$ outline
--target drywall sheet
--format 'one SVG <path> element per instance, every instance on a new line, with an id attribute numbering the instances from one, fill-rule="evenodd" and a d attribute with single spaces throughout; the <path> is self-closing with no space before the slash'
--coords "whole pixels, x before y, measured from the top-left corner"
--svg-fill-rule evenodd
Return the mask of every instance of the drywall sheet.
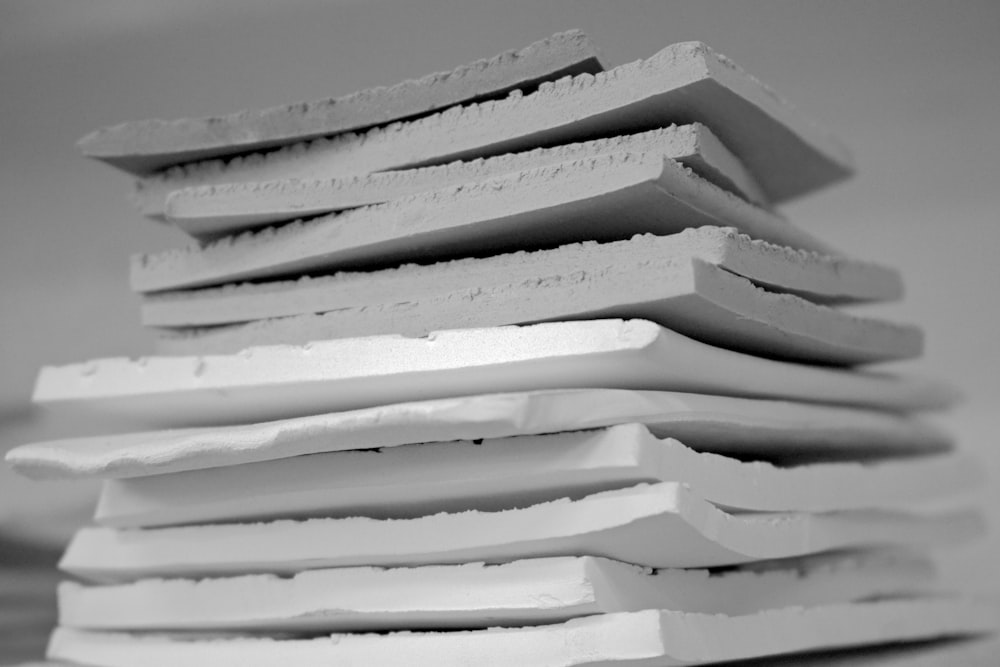
<path id="1" fill-rule="evenodd" d="M 219 117 L 178 119 L 173 121 L 149 120 L 126 123 L 93 132 L 79 141 L 83 153 L 129 172 L 141 174 L 188 161 L 269 148 L 295 141 L 369 127 L 430 112 L 464 102 L 501 95 L 513 89 L 531 88 L 544 81 L 582 73 L 595 73 L 603 70 L 597 50 L 585 34 L 575 30 L 559 33 L 522 49 L 476 61 L 447 72 L 439 72 L 392 86 L 372 88 L 344 96 L 257 110 L 242 111 Z"/>
<path id="2" fill-rule="evenodd" d="M 552 433 L 598 428 L 632 422 L 642 423 L 657 437 L 673 437 L 701 451 L 792 462 L 845 459 L 856 460 L 948 452 L 953 446 L 948 434 L 917 418 L 868 410 L 800 403 L 669 392 L 604 389 L 571 389 L 476 395 L 393 404 L 362 409 L 222 427 L 188 428 L 61 439 L 22 445 L 7 453 L 6 462 L 21 474 L 37 478 L 127 478 L 250 463 L 325 452 L 396 447 L 400 445 Z"/>
<path id="3" fill-rule="evenodd" d="M 109 667 L 130 667 L 138 663 L 152 667 L 183 665 L 194 667 L 259 667 L 289 663 L 308 667 L 341 663 L 441 667 L 520 665 L 527 667 L 576 667 L 617 664 L 638 667 L 707 664 L 724 661 L 814 650 L 972 635 L 992 631 L 998 622 L 996 609 L 979 603 L 947 598 L 920 598 L 781 609 L 740 616 L 695 614 L 657 610 L 597 615 L 548 626 L 455 632 L 343 635 L 305 639 L 280 639 L 241 637 L 186 637 L 98 632 L 57 628 L 48 649 L 48 658 Z"/>
<path id="4" fill-rule="evenodd" d="M 983 533 L 983 518 L 972 509 L 930 514 L 864 510 L 827 513 L 727 513 L 696 495 L 682 483 L 658 483 L 599 493 L 576 500 L 566 499 L 498 512 L 470 511 L 429 515 L 413 519 L 380 520 L 363 517 L 190 526 L 134 530 L 87 526 L 76 533 L 59 564 L 62 570 L 90 581 L 117 582 L 152 577 L 194 577 L 263 573 L 289 575 L 307 569 L 355 566 L 405 566 L 483 561 L 491 564 L 536 557 L 593 555 L 654 568 L 714 567 L 842 549 L 884 546 L 926 548 L 958 545 Z"/>

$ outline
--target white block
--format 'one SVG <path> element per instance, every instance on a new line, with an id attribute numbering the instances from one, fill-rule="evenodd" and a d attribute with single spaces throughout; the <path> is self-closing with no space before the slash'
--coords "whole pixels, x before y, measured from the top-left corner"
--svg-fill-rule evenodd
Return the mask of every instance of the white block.
<path id="1" fill-rule="evenodd" d="M 262 182 L 234 183 L 187 188 L 169 193 L 165 201 L 158 190 L 140 190 L 132 197 L 144 215 L 156 217 L 165 215 L 169 221 L 192 236 L 207 239 L 265 225 L 383 202 L 464 183 L 485 180 L 506 174 L 611 153 L 654 153 L 680 162 L 703 178 L 758 205 L 767 206 L 768 202 L 751 174 L 703 124 L 696 123 L 635 134 L 506 154 L 490 158 L 455 162 L 444 165 L 329 179 L 317 173 L 307 180 L 302 173 L 295 178 Z"/>
<path id="2" fill-rule="evenodd" d="M 741 616 L 711 615 L 651 610 L 639 612 L 598 615 L 546 626 L 461 632 L 342 635 L 309 639 L 282 639 L 208 636 L 200 638 L 164 635 L 132 635 L 57 628 L 49 645 L 48 657 L 104 667 L 162 666 L 213 667 L 260 667 L 278 664 L 314 667 L 342 664 L 418 667 L 452 667 L 516 665 L 523 667 L 569 667 L 625 665 L 632 667 L 660 667 L 701 664 L 805 651 L 970 635 L 994 630 L 998 622 L 997 609 L 980 603 L 944 598 L 921 598 L 774 610 Z"/>
<path id="3" fill-rule="evenodd" d="M 288 146 L 274 152 L 189 164 L 141 179 L 140 189 L 157 191 L 164 200 L 169 192 L 192 186 L 298 178 L 333 178 L 500 154 L 667 127 L 674 123 L 700 122 L 709 127 L 755 176 L 768 199 L 777 203 L 845 178 L 852 170 L 846 149 L 824 130 L 811 123 L 761 83 L 700 42 L 687 42 L 667 47 L 647 60 L 631 63 L 595 75 L 585 74 L 542 85 L 528 96 L 515 92 L 505 99 L 457 107 L 415 121 Z"/>
<path id="4" fill-rule="evenodd" d="M 35 478 L 132 477 L 242 464 L 324 452 L 392 447 L 414 443 L 493 438 L 598 428 L 631 422 L 643 423 L 658 437 L 673 437 L 696 449 L 744 457 L 754 456 L 790 462 L 836 458 L 864 459 L 887 456 L 940 453 L 952 448 L 949 435 L 918 419 L 873 411 L 797 403 L 669 392 L 579 389 L 479 395 L 421 401 L 242 425 L 83 437 L 28 444 L 9 451 L 5 459 L 17 472 Z"/>
<path id="5" fill-rule="evenodd" d="M 794 561 L 775 561 L 749 569 L 711 573 L 706 570 L 650 570 L 601 558 L 575 557 L 532 559 L 491 566 L 480 563 L 388 569 L 364 567 L 306 571 L 289 578 L 261 574 L 219 579 L 144 580 L 124 585 L 90 586 L 68 581 L 59 585 L 59 624 L 64 627 L 112 630 L 302 632 L 339 632 L 405 629 L 479 628 L 554 623 L 585 615 L 655 609 L 735 615 L 791 606 L 809 606 L 934 591 L 934 570 L 928 561 L 913 556 L 876 552 L 853 555 L 818 556 Z"/>
<path id="6" fill-rule="evenodd" d="M 384 268 L 414 261 L 424 262 L 552 247 L 574 242 L 623 240 L 642 233 L 666 235 L 705 225 L 732 226 L 753 237 L 780 245 L 809 250 L 828 251 L 828 247 L 775 213 L 759 208 L 700 178 L 678 164 L 659 155 L 617 153 L 508 174 L 495 179 L 422 193 L 390 202 L 224 238 L 214 242 L 131 257 L 130 283 L 134 291 L 147 292 L 214 285 L 239 280 L 268 278 L 354 268 Z"/>
<path id="7" fill-rule="evenodd" d="M 133 527 L 287 518 L 364 516 L 382 518 L 414 517 L 441 511 L 459 512 L 468 509 L 497 511 L 565 497 L 578 497 L 604 490 L 627 487 L 646 482 L 681 482 L 712 504 L 737 509 L 763 511 L 826 511 L 869 508 L 909 508 L 976 489 L 982 480 L 976 461 L 954 454 L 859 462 L 818 463 L 780 468 L 765 462 L 746 463 L 714 454 L 697 453 L 673 439 L 657 440 L 644 425 L 630 424 L 603 430 L 550 435 L 403 446 L 375 452 L 341 452 L 279 459 L 273 461 L 106 481 L 95 513 L 96 522 L 106 526 Z"/>
<path id="8" fill-rule="evenodd" d="M 157 423 L 177 425 L 216 424 L 264 420 L 417 400 L 496 392 L 593 387 L 666 390 L 760 398 L 780 398 L 900 410 L 944 407 L 954 400 L 954 392 L 941 384 L 920 379 L 809 366 L 760 358 L 706 345 L 643 320 L 592 320 L 523 326 L 434 332 L 422 339 L 386 336 L 324 341 L 298 347 L 282 346 L 251 348 L 234 355 L 187 357 L 112 358 L 59 367 L 42 367 L 32 398 L 37 403 L 116 413 Z"/>
<path id="9" fill-rule="evenodd" d="M 737 351 L 777 359 L 842 366 L 915 358 L 923 351 L 923 333 L 919 327 L 851 314 L 839 309 L 818 305 L 794 295 L 775 293 L 700 259 L 676 260 L 655 258 L 645 261 L 583 265 L 572 272 L 539 280 L 484 288 L 472 287 L 436 296 L 369 304 L 326 312 L 219 327 L 161 331 L 156 352 L 171 355 L 228 354 L 263 345 L 304 344 L 314 341 L 385 334 L 421 336 L 437 330 L 525 324 L 543 321 L 617 317 L 646 319 L 702 342 Z"/>
<path id="10" fill-rule="evenodd" d="M 596 73 L 603 70 L 597 49 L 583 33 L 573 30 L 557 34 L 516 51 L 508 51 L 488 59 L 478 60 L 446 72 L 439 72 L 391 86 L 372 88 L 344 96 L 207 118 L 189 118 L 167 121 L 156 119 L 126 123 L 96 131 L 81 139 L 78 145 L 85 154 L 124 170 L 139 174 L 192 160 L 262 149 L 304 139 L 364 128 L 433 111 L 471 100 L 503 94 L 513 88 L 531 88 L 542 81 L 584 72 Z"/>
<path id="11" fill-rule="evenodd" d="M 443 513 L 411 519 L 346 518 L 147 529 L 83 528 L 76 533 L 60 563 L 61 570 L 94 581 L 115 582 L 151 577 L 208 576 L 260 573 L 292 574 L 307 569 L 364 565 L 403 566 L 480 561 L 498 563 L 526 558 L 585 555 L 599 556 L 650 567 L 713 567 L 841 549 L 882 546 L 923 548 L 953 546 L 983 533 L 981 515 L 971 510 L 922 515 L 873 510 L 826 513 L 726 513 L 696 495 L 683 484 L 661 483 L 595 494 L 578 500 L 562 500 L 498 512 Z"/>

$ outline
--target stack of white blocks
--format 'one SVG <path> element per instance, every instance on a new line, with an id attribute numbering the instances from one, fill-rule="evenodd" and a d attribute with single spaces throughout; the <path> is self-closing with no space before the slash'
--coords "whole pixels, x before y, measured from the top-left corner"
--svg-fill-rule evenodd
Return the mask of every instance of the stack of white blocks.
<path id="1" fill-rule="evenodd" d="M 10 452 L 8 462 L 34 478 L 104 478 L 95 524 L 79 530 L 60 565 L 74 580 L 59 589 L 60 623 L 50 643 L 49 658 L 87 665 L 682 665 L 805 653 L 817 664 L 839 664 L 845 654 L 811 652 L 989 634 L 997 625 L 996 609 L 942 589 L 928 553 L 975 538 L 982 521 L 963 494 L 979 481 L 976 465 L 916 412 L 947 407 L 954 396 L 942 384 L 857 367 L 921 354 L 920 329 L 848 313 L 840 306 L 900 298 L 902 282 L 892 269 L 846 257 L 782 218 L 773 206 L 844 178 L 852 169 L 842 146 L 729 61 L 698 42 L 674 45 L 645 60 L 605 71 L 586 36 L 572 32 L 443 74 L 337 99 L 215 118 L 131 123 L 93 133 L 80 143 L 86 153 L 139 176 L 135 200 L 145 215 L 175 224 L 199 240 L 185 249 L 133 258 L 131 280 L 163 356 L 42 369 L 34 399 L 55 409 L 112 412 L 165 430 L 29 444 Z M 954 661 L 986 645 L 971 642 L 910 649 Z M 882 650 L 849 654 L 861 664 L 893 664 L 902 656 Z"/>

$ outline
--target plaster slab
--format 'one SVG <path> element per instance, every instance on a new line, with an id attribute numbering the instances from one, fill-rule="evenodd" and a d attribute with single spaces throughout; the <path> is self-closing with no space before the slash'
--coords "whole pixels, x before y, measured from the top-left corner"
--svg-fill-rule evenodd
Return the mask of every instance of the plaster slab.
<path id="1" fill-rule="evenodd" d="M 812 366 L 761 358 L 706 345 L 644 320 L 589 320 L 508 327 L 439 331 L 418 339 L 395 335 L 322 341 L 303 346 L 272 346 L 247 349 L 233 355 L 186 357 L 106 358 L 78 364 L 42 368 L 35 385 L 33 402 L 51 407 L 108 412 L 160 424 L 183 425 L 238 423 L 345 410 L 409 401 L 486 393 L 591 387 L 678 391 L 756 398 L 778 398 L 902 411 L 945 407 L 954 401 L 955 393 L 943 383 L 917 378 Z"/>
<path id="2" fill-rule="evenodd" d="M 977 490 L 983 480 L 976 461 L 954 454 L 858 462 L 830 462 L 777 466 L 764 461 L 745 462 L 711 453 L 698 453 L 674 439 L 658 439 L 642 424 L 626 424 L 595 431 L 402 446 L 376 452 L 362 451 L 327 453 L 233 466 L 105 481 L 94 517 L 102 525 L 126 528 L 287 518 L 367 516 L 377 518 L 409 518 L 442 511 L 457 512 L 470 509 L 497 511 L 565 497 L 577 498 L 596 492 L 654 482 L 681 482 L 712 504 L 728 508 L 759 511 L 830 511 L 871 508 L 904 509 Z"/>
<path id="3" fill-rule="evenodd" d="M 144 215 L 156 217 L 165 215 L 170 222 L 196 238 L 209 239 L 253 228 L 387 201 L 463 183 L 485 180 L 509 173 L 610 153 L 655 153 L 680 162 L 704 178 L 759 205 L 766 206 L 767 200 L 750 174 L 704 125 L 696 123 L 635 134 L 515 153 L 485 159 L 458 161 L 443 165 L 330 179 L 320 174 L 298 174 L 292 179 L 195 187 L 172 192 L 164 199 L 159 191 L 142 190 L 133 199 Z"/>
<path id="4" fill-rule="evenodd" d="M 519 50 L 511 50 L 488 59 L 478 60 L 446 72 L 439 72 L 391 86 L 372 88 L 344 96 L 206 118 L 190 118 L 168 121 L 156 119 L 125 123 L 95 131 L 80 140 L 77 144 L 85 155 L 99 159 L 125 171 L 142 174 L 189 161 L 269 148 L 304 139 L 361 129 L 427 113 L 461 103 L 503 95 L 515 88 L 532 88 L 543 81 L 586 72 L 595 73 L 603 70 L 598 51 L 587 36 L 574 30 L 556 34 Z"/>
<path id="5" fill-rule="evenodd" d="M 763 357 L 810 363 L 845 366 L 919 357 L 924 346 L 921 328 L 853 314 L 813 303 L 794 295 L 774 293 L 701 259 L 654 257 L 580 265 L 569 273 L 512 284 L 462 289 L 437 296 L 368 304 L 319 313 L 217 327 L 163 330 L 157 340 L 157 353 L 172 355 L 225 354 L 256 346 L 286 344 L 384 334 L 423 336 L 434 330 L 472 328 L 564 320 L 633 317 L 646 319 L 702 342 Z"/>
<path id="6" fill-rule="evenodd" d="M 193 245 L 152 254 L 132 255 L 130 281 L 133 291 L 150 292 L 221 284 L 238 280 L 261 279 L 356 268 L 386 268 L 408 262 L 423 262 L 549 248 L 573 242 L 623 240 L 642 233 L 667 235 L 703 225 L 733 226 L 746 234 L 779 245 L 834 254 L 826 246 L 776 214 L 755 206 L 699 178 L 675 162 L 655 154 L 611 154 L 505 175 L 493 180 L 456 186 L 367 207 L 224 238 L 202 246 Z"/>
<path id="7" fill-rule="evenodd" d="M 278 180 L 320 173 L 329 178 L 430 165 L 651 130 L 675 124 L 700 122 L 708 126 L 754 175 L 769 201 L 781 202 L 845 178 L 853 171 L 847 150 L 825 130 L 806 119 L 772 91 L 702 43 L 688 42 L 667 47 L 652 57 L 595 74 L 587 73 L 541 84 L 531 95 L 515 91 L 507 98 L 462 106 L 409 122 L 287 146 L 268 153 L 186 164 L 139 180 L 140 189 L 158 191 L 163 199 L 172 191 L 195 186 Z"/>
<path id="8" fill-rule="evenodd" d="M 827 513 L 728 513 L 705 501 L 682 483 L 657 483 L 598 493 L 576 500 L 565 499 L 497 512 L 469 511 L 428 515 L 413 519 L 331 518 L 141 529 L 86 527 L 76 532 L 58 566 L 65 572 L 93 582 L 120 582 L 151 577 L 194 577 L 265 573 L 287 575 L 309 569 L 356 566 L 406 566 L 471 562 L 500 563 L 527 558 L 587 555 L 598 556 L 654 568 L 699 568 L 723 566 L 844 549 L 889 546 L 922 549 L 959 545 L 984 533 L 983 519 L 975 510 L 959 510 L 932 514 L 861 510 Z"/>
<path id="9" fill-rule="evenodd" d="M 874 411 L 790 402 L 668 392 L 603 389 L 574 389 L 479 395 L 419 401 L 250 424 L 83 437 L 27 444 L 9 451 L 5 461 L 19 473 L 36 478 L 127 478 L 244 464 L 325 452 L 394 447 L 419 442 L 441 442 L 551 433 L 598 428 L 632 422 L 642 423 L 657 437 L 673 437 L 696 449 L 743 457 L 753 455 L 772 460 L 856 460 L 948 452 L 953 445 L 947 434 L 918 419 Z"/>
<path id="10" fill-rule="evenodd" d="M 341 634 L 309 639 L 283 639 L 252 637 L 192 637 L 97 632 L 58 628 L 49 644 L 47 657 L 106 667 L 130 667 L 138 663 L 152 667 L 169 666 L 254 667 L 293 663 L 302 667 L 350 664 L 450 667 L 517 665 L 528 667 L 590 667 L 618 665 L 633 667 L 661 667 L 704 664 L 806 651 L 981 634 L 994 630 L 998 621 L 996 610 L 985 604 L 950 598 L 920 598 L 826 605 L 812 608 L 793 607 L 740 616 L 696 614 L 658 610 L 597 615 L 548 626 L 439 633 Z"/>
<path id="11" fill-rule="evenodd" d="M 702 570 L 650 570 L 601 558 L 585 557 L 541 558 L 490 566 L 478 563 L 410 568 L 345 568 L 307 571 L 289 578 L 261 575 L 213 579 L 142 580 L 131 584 L 94 587 L 73 582 L 61 582 L 58 591 L 59 625 L 79 629 L 181 631 L 330 632 L 481 628 L 554 623 L 585 615 L 659 609 L 699 613 L 737 615 L 790 606 L 813 606 L 895 595 L 935 592 L 934 568 L 926 559 L 900 554 L 872 552 L 853 555 L 819 556 L 718 573 Z"/>
<path id="12" fill-rule="evenodd" d="M 566 245 L 554 250 L 511 253 L 492 257 L 463 259 L 429 265 L 410 265 L 374 272 L 347 272 L 292 280 L 229 284 L 219 287 L 156 293 L 143 296 L 141 307 L 142 324 L 153 327 L 202 327 L 350 308 L 382 303 L 405 302 L 468 290 L 489 290 L 501 286 L 540 283 L 602 266 L 634 266 L 637 271 L 645 267 L 696 259 L 715 265 L 775 292 L 792 293 L 816 303 L 830 305 L 900 299 L 904 290 L 899 272 L 879 264 L 792 249 L 753 239 L 731 228 L 701 227 L 666 236 L 638 235 L 628 240 L 600 244 L 593 242 Z"/>

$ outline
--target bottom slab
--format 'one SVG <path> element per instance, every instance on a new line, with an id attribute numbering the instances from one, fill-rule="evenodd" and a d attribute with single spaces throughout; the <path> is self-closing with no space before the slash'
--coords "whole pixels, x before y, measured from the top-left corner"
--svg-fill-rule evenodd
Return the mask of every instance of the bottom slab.
<path id="1" fill-rule="evenodd" d="M 134 666 L 253 667 L 294 664 L 298 667 L 343 664 L 419 667 L 518 665 L 522 667 L 567 667 L 607 665 L 654 666 L 693 665 L 815 650 L 978 634 L 992 631 L 998 623 L 996 608 L 958 599 L 910 599 L 785 609 L 742 616 L 711 615 L 652 610 L 598 615 L 546 626 L 454 632 L 336 635 L 307 639 L 219 636 L 133 635 L 57 628 L 49 645 L 48 658 L 104 667 Z"/>

